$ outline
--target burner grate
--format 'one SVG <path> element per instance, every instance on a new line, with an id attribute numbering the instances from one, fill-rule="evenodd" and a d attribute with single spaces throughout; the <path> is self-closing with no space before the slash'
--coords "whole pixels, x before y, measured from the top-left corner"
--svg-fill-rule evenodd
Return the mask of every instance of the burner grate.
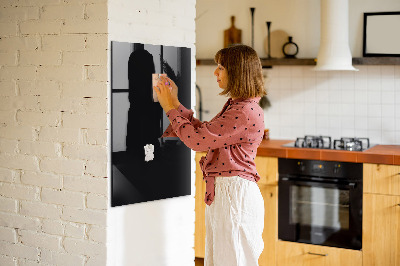
<path id="1" fill-rule="evenodd" d="M 303 138 L 297 138 L 295 143 L 294 145 L 295 147 L 312 148 L 317 148 L 330 149 L 331 147 L 331 137 L 327 136 L 315 136 L 307 135 Z"/>
<path id="2" fill-rule="evenodd" d="M 332 142 L 330 136 L 312 135 L 306 135 L 303 137 L 298 137 L 295 142 L 289 143 L 282 146 L 289 147 L 306 148 L 329 149 L 342 150 L 351 151 L 363 151 L 371 147 L 370 142 L 368 138 L 359 138 L 355 137 L 353 138 L 347 137 L 343 137 Z"/>
<path id="3" fill-rule="evenodd" d="M 357 151 L 362 151 L 369 148 L 370 146 L 369 139 L 367 138 L 342 138 L 339 140 L 334 140 L 334 143 L 333 148 L 336 149 L 342 150 Z"/>

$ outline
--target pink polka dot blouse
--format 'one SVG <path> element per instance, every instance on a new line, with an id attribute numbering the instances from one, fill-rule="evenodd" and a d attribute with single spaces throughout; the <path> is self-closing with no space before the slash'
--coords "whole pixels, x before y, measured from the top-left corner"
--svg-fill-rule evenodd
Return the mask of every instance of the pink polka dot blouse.
<path id="1" fill-rule="evenodd" d="M 172 109 L 166 113 L 170 121 L 170 124 L 161 137 L 179 137 L 186 146 L 195 151 L 207 151 L 207 154 L 201 158 L 200 165 L 206 185 L 205 203 L 209 205 L 213 202 L 215 194 L 214 187 L 215 176 L 239 176 L 251 181 L 256 182 L 260 179 L 254 160 L 256 156 L 257 150 L 263 138 L 265 128 L 263 110 L 258 104 L 260 97 L 256 97 L 245 99 L 235 99 L 229 98 L 221 111 L 212 120 L 203 122 L 193 117 L 193 111 L 185 108 L 182 104 L 176 109 Z"/>

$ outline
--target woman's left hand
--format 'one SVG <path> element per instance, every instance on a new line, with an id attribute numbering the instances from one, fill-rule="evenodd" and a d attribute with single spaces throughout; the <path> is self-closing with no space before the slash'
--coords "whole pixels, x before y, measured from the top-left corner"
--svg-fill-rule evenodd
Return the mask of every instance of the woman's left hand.
<path id="1" fill-rule="evenodd" d="M 162 80 L 158 81 L 157 86 L 153 86 L 153 91 L 154 89 L 156 93 L 160 104 L 163 109 L 165 109 L 164 110 L 166 114 L 169 110 L 174 109 L 174 107 L 172 99 L 170 85 L 165 79 L 160 79 Z"/>

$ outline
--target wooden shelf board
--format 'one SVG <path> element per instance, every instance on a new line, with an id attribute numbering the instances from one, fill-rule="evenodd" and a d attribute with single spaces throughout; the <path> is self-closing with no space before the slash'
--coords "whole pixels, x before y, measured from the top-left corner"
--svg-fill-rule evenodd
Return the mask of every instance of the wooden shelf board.
<path id="1" fill-rule="evenodd" d="M 260 58 L 263 67 L 268 67 L 276 65 L 316 65 L 316 59 L 312 58 L 270 58 L 272 59 L 264 58 Z M 400 65 L 400 57 L 363 57 L 359 58 L 352 58 L 352 65 Z M 213 59 L 196 59 L 196 65 L 216 65 Z"/>
<path id="2" fill-rule="evenodd" d="M 353 58 L 353 60 L 352 61 L 353 65 L 400 65 L 400 57 L 362 57 L 360 58 Z"/>

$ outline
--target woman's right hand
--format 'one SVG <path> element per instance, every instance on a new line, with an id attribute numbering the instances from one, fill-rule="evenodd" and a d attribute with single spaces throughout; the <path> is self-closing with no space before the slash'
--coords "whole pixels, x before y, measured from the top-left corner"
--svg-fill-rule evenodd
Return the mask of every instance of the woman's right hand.
<path id="1" fill-rule="evenodd" d="M 160 78 L 163 83 L 168 82 L 170 84 L 171 88 L 171 96 L 173 103 L 176 109 L 180 104 L 180 103 L 178 99 L 178 88 L 174 82 L 174 81 L 167 77 L 164 76 L 160 77 Z"/>

